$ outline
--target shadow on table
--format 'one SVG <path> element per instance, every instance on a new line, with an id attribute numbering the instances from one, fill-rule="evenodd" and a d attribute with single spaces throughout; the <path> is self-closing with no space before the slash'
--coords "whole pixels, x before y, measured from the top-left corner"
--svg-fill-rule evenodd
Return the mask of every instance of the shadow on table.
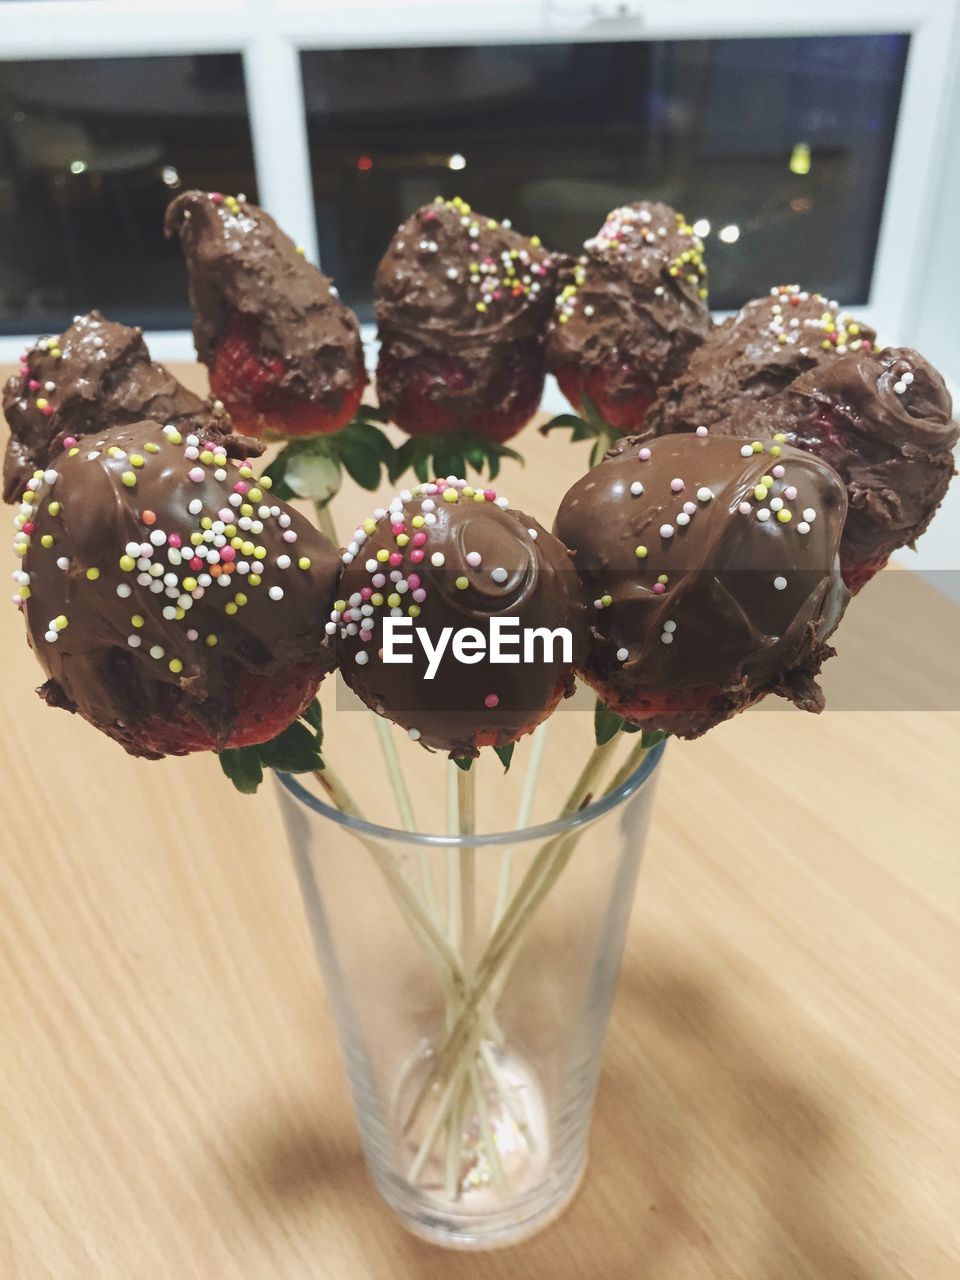
<path id="1" fill-rule="evenodd" d="M 728 994 L 703 973 L 648 956 L 625 966 L 606 1054 L 592 1136 L 593 1158 L 581 1195 L 560 1221 L 526 1244 L 497 1253 L 460 1255 L 434 1248 L 409 1237 L 380 1202 L 367 1177 L 345 1105 L 334 1126 L 286 1127 L 280 1117 L 270 1129 L 237 1134 L 244 1165 L 240 1180 L 255 1183 L 257 1214 L 283 1217 L 285 1234 L 302 1234 L 297 1252 L 303 1257 L 314 1251 L 323 1276 L 323 1218 L 340 1221 L 338 1234 L 349 1233 L 354 1276 L 433 1280 L 530 1280 L 817 1280 L 893 1280 L 893 1274 L 862 1221 L 846 1221 L 837 1188 L 870 1179 L 869 1165 L 829 1103 L 806 1083 L 811 1076 L 836 1074 L 834 1064 L 817 1061 L 817 1044 L 790 1044 L 785 1031 L 738 1014 L 735 989 Z"/>

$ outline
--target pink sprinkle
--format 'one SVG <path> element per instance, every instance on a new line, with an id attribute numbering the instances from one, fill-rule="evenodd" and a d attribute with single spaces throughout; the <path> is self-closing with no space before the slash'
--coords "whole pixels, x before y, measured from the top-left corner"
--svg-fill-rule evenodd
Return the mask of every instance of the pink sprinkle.
<path id="1" fill-rule="evenodd" d="M 202 483 L 205 478 L 205 471 L 200 467 L 193 467 L 188 473 L 188 478 L 195 483 Z"/>
<path id="2" fill-rule="evenodd" d="M 696 435 L 701 438 L 707 437 L 708 433 L 708 428 L 702 425 L 697 427 L 696 431 Z"/>
<path id="3" fill-rule="evenodd" d="M 35 532 L 35 522 L 29 521 L 24 524 L 22 528 L 24 533 L 31 535 Z"/>
<path id="4" fill-rule="evenodd" d="M 785 469 L 783 465 L 777 464 L 772 469 L 771 473 L 773 477 L 778 479 L 783 477 L 785 473 Z"/>
<path id="5" fill-rule="evenodd" d="M 489 709 L 493 709 L 497 707 L 499 703 L 499 696 L 493 693 L 492 693 L 485 696 L 484 701 L 484 705 Z"/>
<path id="6" fill-rule="evenodd" d="M 224 198 L 222 194 L 223 193 L 215 192 L 210 193 L 210 198 L 213 203 L 218 205 L 222 203 Z"/>
<path id="7" fill-rule="evenodd" d="M 370 641 L 372 638 L 372 632 L 365 629 L 361 629 L 358 634 L 360 641 L 365 643 Z"/>
<path id="8" fill-rule="evenodd" d="M 402 554 L 398 552 L 393 552 L 389 558 L 389 564 L 395 568 L 400 566 L 403 562 L 403 558 Z"/>
<path id="9" fill-rule="evenodd" d="M 787 500 L 794 501 L 797 497 L 797 490 L 795 486 L 787 486 L 784 491 L 784 496 Z"/>
<path id="10" fill-rule="evenodd" d="M 665 591 L 665 584 L 658 582 L 653 585 L 653 592 L 656 594 L 663 594 Z"/>
<path id="11" fill-rule="evenodd" d="M 406 525 L 402 522 L 401 522 L 391 524 L 392 533 L 396 535 L 405 532 Z"/>
<path id="12" fill-rule="evenodd" d="M 431 222 L 437 220 L 437 215 L 435 211 L 431 209 L 426 211 L 423 215 L 423 221 L 427 222 Z"/>
<path id="13" fill-rule="evenodd" d="M 189 629 L 186 633 L 188 640 L 192 642 L 197 640 L 199 633 L 194 629 Z"/>
<path id="14" fill-rule="evenodd" d="M 40 386 L 40 382 L 34 379 L 30 379 L 28 384 L 29 390 L 34 391 L 38 390 Z"/>
<path id="15" fill-rule="evenodd" d="M 467 554 L 465 558 L 468 565 L 475 568 L 480 566 L 482 561 L 481 553 L 473 551 Z"/>
<path id="16" fill-rule="evenodd" d="M 241 480 L 234 485 L 234 492 L 244 495 L 249 492 L 249 486 L 245 481 Z"/>
<path id="17" fill-rule="evenodd" d="M 169 534 L 168 542 L 169 546 L 175 549 L 179 549 L 182 545 L 182 537 L 175 533 L 170 535 Z"/>
<path id="18" fill-rule="evenodd" d="M 422 532 L 414 534 L 412 541 L 414 546 L 417 547 L 424 545 L 427 540 L 427 535 Z"/>
<path id="19" fill-rule="evenodd" d="M 425 553 L 420 549 L 415 549 L 410 554 L 410 560 L 414 563 L 419 563 L 423 561 Z"/>
<path id="20" fill-rule="evenodd" d="M 413 590 L 421 586 L 421 580 L 419 575 L 415 573 L 407 575 L 407 582 L 410 589 Z"/>
<path id="21" fill-rule="evenodd" d="M 671 490 L 674 492 L 681 492 L 684 487 L 684 481 L 680 478 L 675 478 L 671 480 Z"/>
<path id="22" fill-rule="evenodd" d="M 76 437 L 69 436 L 64 439 L 63 444 L 64 449 L 68 449 L 76 446 L 77 442 Z"/>
<path id="23" fill-rule="evenodd" d="M 739 504 L 738 510 L 741 514 L 748 515 L 752 513 L 752 508 L 749 502 L 744 501 Z"/>
<path id="24" fill-rule="evenodd" d="M 229 563 L 236 559 L 236 550 L 231 546 L 225 546 L 220 549 L 220 557 L 221 561 Z"/>
<path id="25" fill-rule="evenodd" d="M 51 416 L 54 411 L 52 406 L 48 404 L 43 408 L 42 413 L 46 416 Z"/>
<path id="26" fill-rule="evenodd" d="M 386 585 L 386 579 L 385 575 L 381 573 L 378 573 L 373 575 L 371 580 L 373 588 L 379 589 Z"/>
<path id="27" fill-rule="evenodd" d="M 412 592 L 412 598 L 417 604 L 422 603 L 426 600 L 427 596 L 426 590 L 422 588 L 418 588 Z"/>
<path id="28" fill-rule="evenodd" d="M 638 458 L 643 461 L 649 460 L 651 456 L 651 449 L 644 447 L 639 450 L 638 454 Z"/>
<path id="29" fill-rule="evenodd" d="M 689 515 L 695 514 L 697 510 L 696 504 L 692 502 L 688 501 L 683 504 L 683 512 Z"/>
<path id="30" fill-rule="evenodd" d="M 491 502 L 495 501 L 496 497 L 496 492 L 490 489 L 486 489 L 484 492 L 484 497 L 486 501 Z"/>
<path id="31" fill-rule="evenodd" d="M 286 529 L 283 533 L 283 540 L 288 543 L 295 543 L 297 540 L 297 535 L 295 531 L 291 529 Z"/>
<path id="32" fill-rule="evenodd" d="M 362 587 L 360 593 L 361 599 L 364 601 L 368 601 L 371 597 L 373 593 L 373 589 L 370 587 Z"/>
<path id="33" fill-rule="evenodd" d="M 203 562 L 201 558 L 194 556 L 189 562 L 189 567 L 194 571 L 200 571 L 203 566 Z"/>

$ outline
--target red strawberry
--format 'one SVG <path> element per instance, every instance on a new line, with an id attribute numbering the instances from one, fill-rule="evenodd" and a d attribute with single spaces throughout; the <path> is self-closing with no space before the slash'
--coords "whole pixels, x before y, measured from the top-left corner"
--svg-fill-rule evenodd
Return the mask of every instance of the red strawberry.
<path id="1" fill-rule="evenodd" d="M 362 363 L 356 370 L 355 383 L 337 397 L 320 401 L 302 398 L 283 385 L 287 371 L 282 358 L 266 355 L 260 350 L 256 323 L 238 315 L 231 322 L 217 345 L 210 367 L 210 388 L 227 408 L 240 431 L 268 439 L 333 433 L 341 429 L 352 419 L 361 401 L 366 379 Z"/>
<path id="2" fill-rule="evenodd" d="M 653 380 L 632 372 L 627 365 L 611 366 L 586 370 L 568 363 L 557 368 L 555 375 L 561 391 L 582 416 L 585 412 L 584 393 L 589 397 L 600 416 L 611 428 L 625 435 L 642 429 L 647 410 L 657 395 L 657 387 Z M 624 374 L 629 374 L 629 392 L 617 388 L 617 383 L 624 381 Z"/>
<path id="3" fill-rule="evenodd" d="M 501 444 L 515 435 L 527 424 L 538 409 L 543 387 L 542 352 L 536 340 L 491 355 L 488 363 L 481 371 L 457 357 L 439 353 L 424 353 L 418 357 L 400 356 L 386 344 L 381 350 L 377 373 L 377 398 L 390 419 L 410 435 L 474 434 Z M 482 389 L 478 385 L 478 376 L 486 384 Z"/>

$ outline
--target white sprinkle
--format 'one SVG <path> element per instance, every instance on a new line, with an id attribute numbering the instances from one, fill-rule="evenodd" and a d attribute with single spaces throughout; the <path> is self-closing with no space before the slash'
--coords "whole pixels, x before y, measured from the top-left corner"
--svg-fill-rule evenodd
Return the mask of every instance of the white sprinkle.
<path id="1" fill-rule="evenodd" d="M 674 638 L 673 633 L 665 631 L 661 634 L 660 639 L 662 643 L 667 645 L 672 643 Z"/>
<path id="2" fill-rule="evenodd" d="M 506 509 L 509 505 L 509 501 L 507 497 L 498 497 L 495 501 L 495 505 L 502 509 Z"/>
<path id="3" fill-rule="evenodd" d="M 740 455 L 745 458 L 752 456 L 754 451 L 750 445 L 743 445 L 740 450 Z"/>
<path id="4" fill-rule="evenodd" d="M 467 553 L 465 558 L 468 565 L 475 568 L 480 566 L 482 561 L 481 553 L 474 551 Z"/>
<path id="5" fill-rule="evenodd" d="M 795 486 L 787 486 L 784 490 L 784 497 L 789 501 L 794 501 L 797 497 L 797 490 Z"/>
<path id="6" fill-rule="evenodd" d="M 641 496 L 644 491 L 644 487 L 642 483 L 638 481 L 636 481 L 631 484 L 630 491 L 632 496 L 636 497 Z"/>
<path id="7" fill-rule="evenodd" d="M 805 521 L 800 521 L 797 526 L 797 532 L 802 535 L 805 535 L 809 533 L 811 525 Z"/>
<path id="8" fill-rule="evenodd" d="M 119 598 L 128 598 L 132 593 L 132 587 L 126 583 L 122 583 L 117 586 L 116 591 Z"/>
<path id="9" fill-rule="evenodd" d="M 57 471 L 53 469 L 47 469 L 44 473 L 43 477 L 44 481 L 48 486 L 52 486 L 59 477 Z"/>
<path id="10" fill-rule="evenodd" d="M 372 558 L 365 561 L 365 570 L 370 573 L 376 573 L 378 566 L 378 562 Z"/>
<path id="11" fill-rule="evenodd" d="M 509 575 L 507 569 L 502 567 L 496 567 L 491 572 L 491 577 L 494 582 L 498 584 L 502 584 L 507 581 Z"/>
<path id="12" fill-rule="evenodd" d="M 336 634 L 337 628 L 336 623 L 331 621 L 325 624 L 325 632 L 328 636 L 332 636 Z"/>
<path id="13" fill-rule="evenodd" d="M 45 638 L 48 642 L 53 643 L 58 640 L 58 633 L 53 630 L 48 630 L 45 634 Z"/>
<path id="14" fill-rule="evenodd" d="M 164 545 L 167 539 L 167 535 L 164 531 L 157 529 L 151 531 L 149 538 L 151 545 L 158 547 Z"/>
<path id="15" fill-rule="evenodd" d="M 714 497 L 712 490 L 705 486 L 699 488 L 697 491 L 697 499 L 701 502 L 708 502 Z"/>
<path id="16" fill-rule="evenodd" d="M 410 739 L 414 741 L 418 741 L 421 737 L 421 730 L 414 728 L 410 728 L 407 732 Z"/>
<path id="17" fill-rule="evenodd" d="M 629 656 L 629 651 L 625 648 L 619 648 L 616 655 L 618 661 L 625 662 Z"/>
<path id="18" fill-rule="evenodd" d="M 193 499 L 188 505 L 188 512 L 192 515 L 197 515 L 201 513 L 203 509 L 203 502 L 199 499 Z M 231 503 L 235 497 L 239 500 L 235 505 L 239 505 L 242 500 L 240 494 L 236 494 L 231 497 Z"/>
<path id="19" fill-rule="evenodd" d="M 355 656 L 355 662 L 359 665 L 363 665 L 367 664 L 369 660 L 369 656 L 368 652 L 364 650 L 359 650 Z"/>
<path id="20" fill-rule="evenodd" d="M 770 500 L 770 509 L 773 511 L 780 511 L 784 505 L 782 498 L 776 497 Z"/>
<path id="21" fill-rule="evenodd" d="M 222 468 L 217 468 L 214 473 L 214 478 L 219 482 L 225 481 L 227 477 L 227 472 Z"/>
<path id="22" fill-rule="evenodd" d="M 431 563 L 434 567 L 441 568 L 445 563 L 445 555 L 441 552 L 434 552 L 431 557 Z"/>
<path id="23" fill-rule="evenodd" d="M 660 526 L 659 532 L 661 537 L 668 539 L 672 537 L 674 533 L 674 529 L 672 525 L 668 524 L 664 524 Z"/>
<path id="24" fill-rule="evenodd" d="M 279 568 L 284 570 L 289 568 L 292 562 L 290 556 L 283 554 L 277 557 L 276 563 Z"/>
<path id="25" fill-rule="evenodd" d="M 739 504 L 738 509 L 739 512 L 744 515 L 750 515 L 752 511 L 751 503 L 744 501 Z"/>
<path id="26" fill-rule="evenodd" d="M 805 521 L 812 523 L 816 518 L 816 511 L 811 508 L 805 508 L 802 514 Z"/>
<path id="27" fill-rule="evenodd" d="M 696 435 L 701 438 L 707 437 L 708 433 L 708 428 L 703 425 L 696 427 Z"/>
<path id="28" fill-rule="evenodd" d="M 538 537 L 538 533 L 536 529 L 531 528 L 528 529 L 528 533 L 532 540 L 536 541 Z"/>
<path id="29" fill-rule="evenodd" d="M 785 590 L 788 584 L 785 576 L 776 576 L 773 581 L 774 588 L 779 591 Z"/>
<path id="30" fill-rule="evenodd" d="M 894 383 L 893 390 L 896 395 L 903 395 L 907 388 L 906 384 L 902 381 L 898 381 Z"/>
<path id="31" fill-rule="evenodd" d="M 278 601 L 282 599 L 284 595 L 284 592 L 282 588 L 278 586 L 272 586 L 269 590 L 268 594 L 270 599 L 274 601 Z"/>
<path id="32" fill-rule="evenodd" d="M 675 517 L 677 525 L 684 527 L 690 523 L 690 515 L 684 512 L 681 512 Z"/>
<path id="33" fill-rule="evenodd" d="M 162 611 L 162 615 L 165 620 L 172 621 L 175 619 L 177 610 L 175 606 L 165 606 Z"/>
<path id="34" fill-rule="evenodd" d="M 421 505 L 421 510 L 425 512 L 433 512 L 435 509 L 435 504 L 433 500 L 429 498 L 426 498 Z"/>
<path id="35" fill-rule="evenodd" d="M 914 374 L 910 370 L 901 375 L 900 382 L 906 386 L 911 386 L 914 380 Z"/>
<path id="36" fill-rule="evenodd" d="M 345 552 L 341 557 L 341 561 L 344 565 L 348 565 L 353 562 L 354 556 L 348 552 Z"/>
<path id="37" fill-rule="evenodd" d="M 757 519 L 761 522 L 765 522 L 770 519 L 771 513 L 769 509 L 765 508 L 759 508 L 756 513 Z"/>
<path id="38" fill-rule="evenodd" d="M 158 661 L 163 658 L 165 653 L 164 649 L 158 645 L 153 645 L 149 652 L 151 657 Z"/>
<path id="39" fill-rule="evenodd" d="M 673 620 L 667 620 L 663 625 L 663 631 L 667 633 L 672 633 L 676 631 L 677 627 L 677 623 Z"/>

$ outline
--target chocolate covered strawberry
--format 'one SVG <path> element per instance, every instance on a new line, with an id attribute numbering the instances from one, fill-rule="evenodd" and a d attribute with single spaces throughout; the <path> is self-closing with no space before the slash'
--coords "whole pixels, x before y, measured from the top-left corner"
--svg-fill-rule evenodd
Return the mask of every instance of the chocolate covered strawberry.
<path id="1" fill-rule="evenodd" d="M 191 191 L 179 195 L 167 208 L 165 234 L 180 236 L 188 271 L 197 356 L 208 367 L 212 391 L 224 403 L 240 430 L 268 439 L 332 433 L 342 428 L 354 417 L 367 381 L 358 322 L 352 311 L 344 305 L 330 279 L 306 261 L 301 252 L 264 211 L 241 197 Z"/>
<path id="2" fill-rule="evenodd" d="M 547 363 L 568 400 L 579 413 L 589 417 L 591 403 L 607 425 L 621 432 L 639 429 L 659 388 L 681 375 L 691 354 L 711 330 L 702 243 L 682 215 L 663 203 L 639 202 L 612 210 L 598 233 L 584 244 L 584 251 L 558 298 L 548 337 Z"/>
<path id="3" fill-rule="evenodd" d="M 399 228 L 380 263 L 375 280 L 375 309 L 381 346 L 377 374 L 377 396 L 382 408 L 396 424 L 412 435 L 472 435 L 501 443 L 516 434 L 538 410 L 543 387 L 545 329 L 558 286 L 558 260 L 538 242 L 513 230 L 510 225 L 479 214 L 461 199 L 439 200 L 414 212 Z"/>

